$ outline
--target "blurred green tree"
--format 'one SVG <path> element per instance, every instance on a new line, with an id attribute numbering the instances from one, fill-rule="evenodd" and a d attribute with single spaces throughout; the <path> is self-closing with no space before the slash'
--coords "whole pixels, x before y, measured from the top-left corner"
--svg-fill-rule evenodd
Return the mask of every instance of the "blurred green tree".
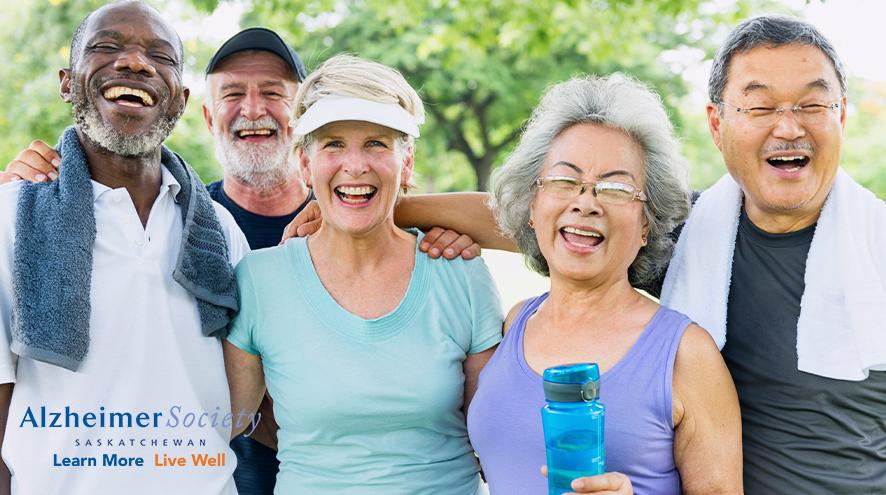
<path id="1" fill-rule="evenodd" d="M 253 2 L 243 25 L 265 24 L 287 34 L 311 67 L 334 53 L 349 52 L 399 68 L 425 100 L 428 117 L 416 163 L 424 186 L 433 190 L 486 189 L 491 170 L 512 148 L 525 121 L 547 85 L 576 74 L 623 72 L 643 80 L 664 95 L 665 105 L 674 110 L 687 90 L 679 69 L 660 63 L 660 53 L 688 45 L 709 53 L 711 33 L 747 14 L 751 1 L 739 1 L 731 11 L 699 15 L 699 9 L 710 2 L 699 0 L 657 0 L 635 1 L 599 0 L 342 0 L 276 0 Z M 216 1 L 191 0 L 205 8 L 215 8 Z"/>

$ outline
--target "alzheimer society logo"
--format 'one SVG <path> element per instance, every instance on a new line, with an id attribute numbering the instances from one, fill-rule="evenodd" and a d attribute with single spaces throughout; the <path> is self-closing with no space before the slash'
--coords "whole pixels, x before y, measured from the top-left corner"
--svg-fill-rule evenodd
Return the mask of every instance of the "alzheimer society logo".
<path id="1" fill-rule="evenodd" d="M 111 411 L 102 406 L 97 410 L 83 411 L 66 406 L 62 409 L 27 407 L 18 423 L 19 434 L 29 437 L 41 433 L 54 447 L 48 460 L 50 466 L 58 468 L 71 468 L 105 466 L 120 467 L 223 467 L 227 465 L 227 436 L 232 428 L 239 430 L 245 428 L 245 435 L 250 437 L 259 424 L 261 413 L 224 413 L 217 407 L 212 411 L 189 411 L 177 404 L 165 410 L 153 411 Z M 30 437 L 27 441 L 38 440 Z"/>

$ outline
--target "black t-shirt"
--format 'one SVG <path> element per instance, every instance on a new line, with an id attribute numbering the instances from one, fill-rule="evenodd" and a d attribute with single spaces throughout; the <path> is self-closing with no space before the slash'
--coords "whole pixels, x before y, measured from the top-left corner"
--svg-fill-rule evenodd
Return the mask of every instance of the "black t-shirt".
<path id="1" fill-rule="evenodd" d="M 231 213 L 237 224 L 244 233 L 252 250 L 275 246 L 279 243 L 284 229 L 307 204 L 313 197 L 312 191 L 302 204 L 290 214 L 281 216 L 264 216 L 247 211 L 238 205 L 226 195 L 223 189 L 223 181 L 218 181 L 207 185 L 211 198 L 220 204 Z"/>
<path id="2" fill-rule="evenodd" d="M 886 372 L 871 372 L 868 379 L 859 382 L 830 379 L 797 370 L 797 330 L 807 257 L 815 226 L 785 234 L 771 234 L 758 229 L 742 211 L 735 248 L 727 312 L 727 341 L 722 353 L 737 388 L 742 414 L 745 489 L 747 494 L 820 494 L 861 495 L 886 494 Z"/>

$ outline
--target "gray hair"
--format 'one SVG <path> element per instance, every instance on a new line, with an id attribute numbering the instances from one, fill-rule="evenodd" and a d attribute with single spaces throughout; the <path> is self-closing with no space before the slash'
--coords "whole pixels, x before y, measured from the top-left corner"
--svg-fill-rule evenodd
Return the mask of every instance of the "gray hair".
<path id="1" fill-rule="evenodd" d="M 765 15 L 743 21 L 733 30 L 718 51 L 713 61 L 708 87 L 710 102 L 720 103 L 724 89 L 727 83 L 729 63 L 734 56 L 761 46 L 776 47 L 795 44 L 816 47 L 832 62 L 840 86 L 841 96 L 847 96 L 847 77 L 844 66 L 833 46 L 825 36 L 812 25 L 798 18 L 781 15 Z"/>
<path id="2" fill-rule="evenodd" d="M 549 267 L 539 248 L 534 230 L 529 227 L 530 205 L 536 192 L 534 185 L 554 140 L 565 130 L 577 124 L 590 123 L 624 131 L 641 146 L 644 154 L 647 201 L 644 205 L 644 213 L 649 226 L 647 245 L 642 247 L 630 267 L 629 276 L 632 284 L 646 284 L 656 279 L 668 264 L 675 243 L 671 233 L 688 215 L 690 194 L 686 160 L 678 153 L 678 144 L 659 96 L 635 79 L 618 74 L 604 77 L 576 77 L 551 87 L 533 112 L 519 143 L 502 167 L 495 172 L 493 178 L 493 207 L 500 230 L 517 243 L 530 268 L 544 275 L 549 276 Z"/>

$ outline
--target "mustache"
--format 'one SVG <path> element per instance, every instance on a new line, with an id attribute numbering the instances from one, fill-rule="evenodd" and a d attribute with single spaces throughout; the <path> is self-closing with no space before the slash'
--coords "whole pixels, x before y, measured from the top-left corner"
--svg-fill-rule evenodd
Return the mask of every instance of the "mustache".
<path id="1" fill-rule="evenodd" d="M 267 115 L 256 120 L 249 120 L 242 116 L 238 116 L 232 123 L 231 130 L 233 133 L 244 130 L 269 129 L 276 131 L 280 131 L 280 126 L 278 122 L 271 117 Z"/>
<path id="2" fill-rule="evenodd" d="M 788 151 L 803 151 L 807 152 L 812 156 L 815 152 L 815 148 L 811 143 L 804 141 L 800 141 L 796 142 L 782 142 L 769 145 L 764 147 L 763 151 L 764 153 Z"/>

